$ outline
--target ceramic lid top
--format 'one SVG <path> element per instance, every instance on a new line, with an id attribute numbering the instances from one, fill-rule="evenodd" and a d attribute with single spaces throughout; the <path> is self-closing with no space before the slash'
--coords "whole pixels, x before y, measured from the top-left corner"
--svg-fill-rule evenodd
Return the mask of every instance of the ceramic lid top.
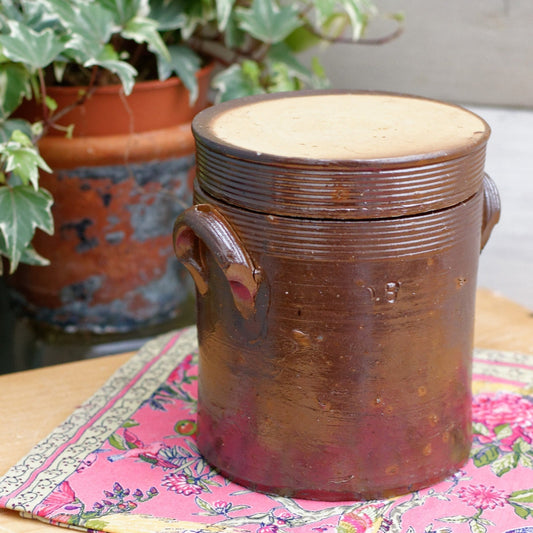
<path id="1" fill-rule="evenodd" d="M 372 218 L 407 215 L 452 206 L 474 195 L 481 187 L 486 143 L 491 131 L 484 120 L 468 110 L 448 103 L 400 94 L 344 91 L 306 91 L 255 96 L 223 103 L 201 112 L 193 121 L 197 150 L 198 181 L 204 191 L 221 200 L 258 211 L 301 216 L 347 218 Z"/>
<path id="2" fill-rule="evenodd" d="M 451 152 L 476 144 L 487 135 L 487 125 L 481 118 L 465 109 L 441 102 L 392 94 L 372 93 L 305 94 L 297 96 L 256 101 L 245 105 L 231 106 L 215 115 L 209 125 L 213 135 L 226 143 L 256 152 L 286 157 L 341 160 L 396 158 L 439 152 Z"/>

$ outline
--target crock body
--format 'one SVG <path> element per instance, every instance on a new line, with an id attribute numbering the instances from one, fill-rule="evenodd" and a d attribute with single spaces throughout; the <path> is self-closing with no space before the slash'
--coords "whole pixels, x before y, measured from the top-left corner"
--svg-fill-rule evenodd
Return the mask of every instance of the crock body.
<path id="1" fill-rule="evenodd" d="M 200 156 L 194 206 L 175 226 L 175 250 L 197 280 L 197 316 L 200 356 L 197 443 L 202 454 L 225 476 L 255 490 L 302 498 L 340 500 L 384 498 L 425 487 L 454 473 L 468 458 L 471 441 L 471 365 L 476 279 L 483 229 L 489 225 L 487 192 L 491 184 L 481 176 L 476 191 L 462 202 L 429 212 L 363 219 L 293 216 L 248 209 L 209 194 L 208 166 Z M 245 251 L 235 268 L 229 266 L 240 251 Z"/>

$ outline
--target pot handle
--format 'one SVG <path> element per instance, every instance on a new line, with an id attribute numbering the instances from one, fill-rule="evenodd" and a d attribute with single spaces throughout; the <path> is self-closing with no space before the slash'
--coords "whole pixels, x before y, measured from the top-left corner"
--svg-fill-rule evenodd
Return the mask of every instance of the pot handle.
<path id="1" fill-rule="evenodd" d="M 485 172 L 483 182 L 483 218 L 481 238 L 481 249 L 482 251 L 487 242 L 495 225 L 497 224 L 500 218 L 501 204 L 498 190 L 494 182 Z"/>
<path id="2" fill-rule="evenodd" d="M 210 251 L 229 283 L 235 305 L 244 319 L 250 318 L 256 313 L 255 300 L 261 281 L 261 271 L 254 264 L 250 256 L 232 227 L 217 209 L 208 204 L 198 204 L 187 209 L 175 221 L 173 234 L 174 250 L 177 257 L 184 265 L 190 273 L 200 294 L 204 295 L 209 291 L 206 263 L 204 256 L 206 248 Z"/>

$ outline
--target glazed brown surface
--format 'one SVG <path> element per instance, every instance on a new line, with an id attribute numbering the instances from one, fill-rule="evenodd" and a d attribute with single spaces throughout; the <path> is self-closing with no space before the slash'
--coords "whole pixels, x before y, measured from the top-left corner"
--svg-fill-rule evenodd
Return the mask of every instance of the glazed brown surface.
<path id="1" fill-rule="evenodd" d="M 401 127 L 412 142 L 410 124 L 417 123 L 421 137 L 436 129 L 434 137 L 408 153 L 393 148 L 383 160 L 340 160 L 337 152 L 329 159 L 323 159 L 329 124 L 311 134 L 324 137 L 324 144 L 307 159 L 287 142 L 287 152 L 257 153 L 256 139 L 240 129 L 243 124 L 265 124 L 269 117 L 261 112 L 286 103 L 283 96 L 251 98 L 199 114 L 194 125 L 197 147 L 196 205 L 178 219 L 175 229 L 175 251 L 197 280 L 200 359 L 198 428 L 198 445 L 207 459 L 230 478 L 258 490 L 305 498 L 336 500 L 386 497 L 428 486 L 457 470 L 468 458 L 471 437 L 470 390 L 475 288 L 479 253 L 499 215 L 499 198 L 491 181 L 482 174 L 488 127 L 465 111 L 471 134 L 453 137 L 451 122 L 440 130 L 425 112 L 416 117 L 418 101 L 403 107 Z M 316 120 L 321 96 L 329 101 L 336 93 L 314 94 L 317 104 L 303 122 Z M 242 270 L 238 280 L 228 272 L 233 257 Z M 283 124 L 286 118 L 270 113 L 273 125 Z M 370 95 L 352 94 L 350 100 L 361 98 L 364 108 Z M 391 95 L 375 95 L 376 102 L 388 103 Z M 242 299 L 251 304 L 252 312 L 242 312 Z M 213 221 L 212 232 L 204 222 L 207 212 Z M 230 119 L 235 113 L 243 116 L 233 124 Z M 374 124 L 380 128 L 386 114 Z M 299 129 L 292 138 L 298 144 Z"/>

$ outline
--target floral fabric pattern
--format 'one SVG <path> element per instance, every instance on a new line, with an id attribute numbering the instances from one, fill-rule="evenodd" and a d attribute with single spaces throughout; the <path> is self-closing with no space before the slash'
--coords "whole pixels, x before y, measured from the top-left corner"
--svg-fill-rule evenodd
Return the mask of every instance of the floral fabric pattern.
<path id="1" fill-rule="evenodd" d="M 92 399 L 45 442 L 0 479 L 0 505 L 58 525 L 114 533 L 166 532 L 319 533 L 533 533 L 533 361 L 518 355 L 477 351 L 474 368 L 473 431 L 474 435 L 470 461 L 459 472 L 433 487 L 389 500 L 358 502 L 321 502 L 292 499 L 255 493 L 227 480 L 210 467 L 198 452 L 195 442 L 196 423 L 197 367 L 194 328 L 189 328 L 157 340 L 133 358 L 104 394 Z M 511 369 L 506 379 L 504 368 Z"/>

